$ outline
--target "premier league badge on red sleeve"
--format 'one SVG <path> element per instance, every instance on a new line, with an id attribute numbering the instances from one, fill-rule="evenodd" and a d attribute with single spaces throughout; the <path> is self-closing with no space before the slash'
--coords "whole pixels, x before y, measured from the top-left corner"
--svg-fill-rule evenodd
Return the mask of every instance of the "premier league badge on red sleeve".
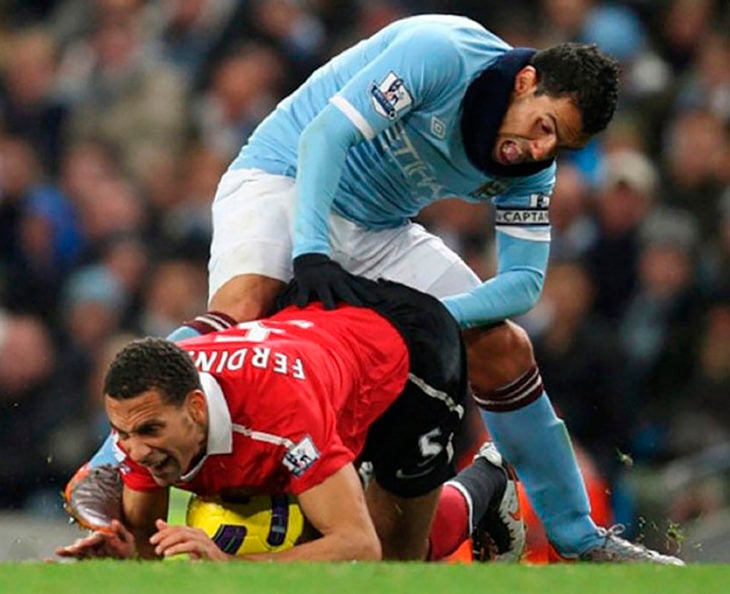
<path id="1" fill-rule="evenodd" d="M 320 453 L 314 444 L 310 436 L 307 436 L 289 449 L 285 455 L 282 461 L 284 465 L 295 477 L 299 477 L 320 457 Z"/>

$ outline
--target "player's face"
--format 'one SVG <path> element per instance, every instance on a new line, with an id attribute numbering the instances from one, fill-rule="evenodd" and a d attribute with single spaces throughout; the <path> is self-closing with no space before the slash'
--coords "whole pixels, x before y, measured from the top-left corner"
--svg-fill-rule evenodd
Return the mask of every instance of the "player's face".
<path id="1" fill-rule="evenodd" d="M 198 391 L 191 392 L 181 406 L 165 403 L 157 390 L 150 390 L 133 398 L 117 400 L 107 396 L 105 400 L 106 410 L 112 427 L 117 431 L 120 443 L 133 461 L 147 468 L 156 482 L 161 486 L 173 485 L 204 453 L 207 433 L 206 406 L 204 396 Z"/>
<path id="2" fill-rule="evenodd" d="M 550 159 L 562 148 L 574 149 L 582 147 L 588 140 L 582 132 L 581 113 L 569 97 L 554 98 L 544 94 L 536 95 L 537 81 L 534 69 L 526 66 L 517 76 L 511 102 L 506 112 L 499 130 L 492 156 L 494 160 L 503 165 L 513 165 Z"/>

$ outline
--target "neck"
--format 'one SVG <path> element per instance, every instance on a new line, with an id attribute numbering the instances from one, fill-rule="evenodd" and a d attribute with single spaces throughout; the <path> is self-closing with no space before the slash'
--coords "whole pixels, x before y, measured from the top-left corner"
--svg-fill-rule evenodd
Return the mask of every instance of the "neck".
<path id="1" fill-rule="evenodd" d="M 500 127 L 512 99 L 515 77 L 530 61 L 536 50 L 524 48 L 517 48 L 508 51 L 497 59 L 496 62 L 483 71 L 468 87 L 462 106 L 461 130 L 467 157 L 476 168 L 487 174 L 503 177 L 522 177 L 536 173 L 550 166 L 553 160 L 511 165 L 503 165 L 492 157 Z"/>

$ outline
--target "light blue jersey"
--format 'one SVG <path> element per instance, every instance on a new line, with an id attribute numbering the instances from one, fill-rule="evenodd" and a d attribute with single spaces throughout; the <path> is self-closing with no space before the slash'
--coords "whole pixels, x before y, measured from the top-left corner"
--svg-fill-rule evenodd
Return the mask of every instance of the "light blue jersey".
<path id="1" fill-rule="evenodd" d="M 501 275 L 518 269 L 523 273 L 489 288 L 489 282 L 470 294 L 445 301 L 463 326 L 503 319 L 529 309 L 539 294 L 547 261 L 549 234 L 547 207 L 555 176 L 555 165 L 526 177 L 495 177 L 478 170 L 466 156 L 460 127 L 463 98 L 470 83 L 511 47 L 471 19 L 451 16 L 427 15 L 400 20 L 337 56 L 314 73 L 296 92 L 281 102 L 274 112 L 262 122 L 230 167 L 262 169 L 271 173 L 297 177 L 298 206 L 295 220 L 293 256 L 311 252 L 330 253 L 328 219 L 330 210 L 369 229 L 399 227 L 429 204 L 442 198 L 457 197 L 473 202 L 489 200 L 495 203 Z"/>

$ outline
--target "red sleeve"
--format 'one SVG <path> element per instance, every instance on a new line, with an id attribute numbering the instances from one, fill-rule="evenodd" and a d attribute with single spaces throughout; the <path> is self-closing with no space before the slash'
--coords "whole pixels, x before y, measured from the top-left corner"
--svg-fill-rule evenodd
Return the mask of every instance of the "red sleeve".
<path id="1" fill-rule="evenodd" d="M 327 400 L 318 396 L 322 391 L 322 386 L 310 385 L 305 387 L 300 384 L 297 391 L 291 386 L 286 386 L 274 398 L 266 398 L 257 412 L 255 425 L 267 433 L 280 437 L 284 447 L 276 462 L 277 467 L 288 479 L 288 491 L 297 495 L 319 484 L 355 458 L 355 453 L 343 444 L 337 429 L 337 413 Z"/>
<path id="2" fill-rule="evenodd" d="M 308 435 L 288 449 L 283 458 L 282 463 L 286 469 L 292 476 L 290 483 L 290 490 L 294 495 L 298 495 L 321 483 L 330 476 L 334 474 L 344 466 L 354 460 L 354 455 L 337 439 L 326 442 L 319 451 L 312 435 Z"/>
<path id="3" fill-rule="evenodd" d="M 147 469 L 136 463 L 127 456 L 122 462 L 120 468 L 122 480 L 125 486 L 133 490 L 146 492 L 160 489 L 160 486 L 156 483 Z"/>

